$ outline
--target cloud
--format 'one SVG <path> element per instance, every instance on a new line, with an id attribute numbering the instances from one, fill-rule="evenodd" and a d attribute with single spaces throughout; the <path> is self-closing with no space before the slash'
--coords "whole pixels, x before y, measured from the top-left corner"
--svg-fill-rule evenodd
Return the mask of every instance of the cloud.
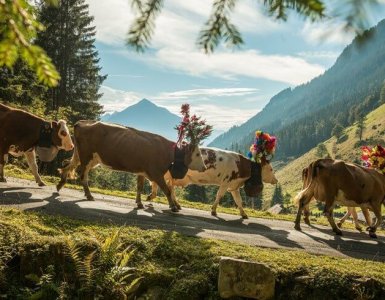
<path id="1" fill-rule="evenodd" d="M 345 46 L 349 44 L 353 39 L 355 35 L 352 31 L 345 31 L 343 22 L 332 22 L 314 23 L 306 22 L 301 32 L 302 35 L 307 42 L 318 45 L 322 43 L 336 45 L 341 46 Z"/>
<path id="2" fill-rule="evenodd" d="M 239 96 L 243 96 L 252 94 L 256 93 L 259 89 L 251 88 L 212 88 L 208 89 L 195 89 L 179 91 L 172 92 L 166 93 L 162 93 L 158 96 L 153 99 L 155 100 L 159 100 L 166 99 L 164 100 L 179 99 L 187 99 L 193 97 L 222 97 Z"/>
<path id="3" fill-rule="evenodd" d="M 199 89 L 182 91 L 178 91 L 156 95 L 152 97 L 146 96 L 155 104 L 166 108 L 175 114 L 179 115 L 181 104 L 185 103 L 185 97 L 194 97 L 194 101 L 191 101 L 191 112 L 198 115 L 207 120 L 208 123 L 214 125 L 215 130 L 226 130 L 235 125 L 240 125 L 261 110 L 253 105 L 247 105 L 247 108 L 243 108 L 224 105 L 223 101 L 219 100 L 215 100 L 215 97 L 221 96 L 232 97 L 233 100 L 243 96 L 256 93 L 259 90 L 252 88 L 222 88 L 220 89 Z M 102 86 L 99 92 L 104 93 L 99 102 L 104 106 L 104 110 L 109 113 L 116 111 L 120 111 L 138 102 L 142 98 L 137 94 L 132 92 L 119 90 L 106 86 Z M 175 101 L 168 101 L 172 99 Z"/>
<path id="4" fill-rule="evenodd" d="M 248 50 L 233 52 L 218 52 L 208 56 L 198 51 L 185 51 L 163 48 L 158 51 L 153 58 L 147 58 L 143 61 L 150 64 L 156 64 L 162 67 L 184 72 L 194 76 L 213 76 L 226 79 L 233 79 L 239 76 L 245 76 L 253 78 L 263 78 L 295 85 L 304 83 L 324 72 L 324 67 L 317 64 L 311 64 L 302 58 L 286 55 L 264 55 L 255 50 Z"/>
<path id="5" fill-rule="evenodd" d="M 334 51 L 305 51 L 297 53 L 299 54 L 297 55 L 304 58 L 317 59 L 336 59 L 340 54 L 340 52 Z"/>
<path id="6" fill-rule="evenodd" d="M 99 101 L 103 105 L 105 113 L 111 113 L 116 111 L 120 111 L 131 105 L 135 103 L 140 99 L 139 95 L 133 92 L 129 92 L 115 89 L 107 86 L 101 86 L 99 92 L 104 94 Z"/>

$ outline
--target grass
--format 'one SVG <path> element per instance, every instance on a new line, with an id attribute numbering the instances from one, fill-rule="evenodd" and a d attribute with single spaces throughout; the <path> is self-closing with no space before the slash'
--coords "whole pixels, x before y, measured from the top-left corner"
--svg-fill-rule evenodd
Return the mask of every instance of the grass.
<path id="1" fill-rule="evenodd" d="M 313 255 L 303 251 L 279 250 L 261 248 L 221 241 L 187 237 L 177 233 L 158 230 L 142 230 L 136 227 L 120 227 L 122 243 L 130 245 L 137 249 L 135 257 L 135 264 L 139 272 L 145 279 L 142 285 L 141 293 L 152 287 L 160 287 L 165 299 L 200 299 L 204 298 L 219 299 L 216 287 L 219 260 L 221 256 L 227 256 L 265 263 L 270 266 L 277 277 L 277 290 L 280 294 L 280 298 L 290 297 L 295 298 L 293 292 L 303 291 L 305 296 L 317 292 L 328 298 L 342 299 L 348 297 L 355 298 L 366 289 L 365 283 L 375 281 L 376 290 L 371 289 L 371 293 L 377 292 L 382 293 L 385 289 L 385 282 L 384 263 L 355 259 Z M 117 227 L 100 223 L 80 221 L 60 216 L 52 216 L 31 212 L 24 212 L 14 209 L 0 208 L 0 228 L 7 228 L 7 235 L 18 237 L 7 245 L 14 248 L 14 256 L 23 256 L 29 248 L 29 255 L 36 256 L 41 255 L 53 245 L 58 245 L 69 236 L 86 244 L 90 244 L 106 239 Z M 50 264 L 55 264 L 50 255 L 46 261 L 42 260 L 40 265 L 36 265 L 34 272 L 40 273 Z M 307 280 L 304 284 L 294 278 L 304 275 Z M 17 268 L 12 268 L 9 272 L 17 272 Z M 22 266 L 30 271 L 29 266 Z M 2 287 L 0 281 L 0 293 Z"/>

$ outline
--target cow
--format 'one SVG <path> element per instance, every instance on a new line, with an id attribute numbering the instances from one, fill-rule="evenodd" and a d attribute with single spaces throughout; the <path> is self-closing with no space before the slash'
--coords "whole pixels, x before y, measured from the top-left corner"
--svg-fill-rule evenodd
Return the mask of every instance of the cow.
<path id="1" fill-rule="evenodd" d="M 313 197 L 319 201 L 325 202 L 324 212 L 333 230 L 337 235 L 341 235 L 342 232 L 335 223 L 333 216 L 333 210 L 336 204 L 352 207 L 361 207 L 361 209 L 369 209 L 373 211 L 376 217 L 376 223 L 368 227 L 370 237 L 376 237 L 375 232 L 381 221 L 381 205 L 384 204 L 385 196 L 385 176 L 374 169 L 372 169 L 348 163 L 340 160 L 326 159 L 320 159 L 311 163 L 308 167 L 308 173 L 310 178 L 308 186 L 295 196 L 299 206 L 295 223 L 295 230 L 301 230 L 300 223 L 302 211 L 306 207 Z"/>
<path id="2" fill-rule="evenodd" d="M 42 180 L 38 172 L 38 168 L 36 162 L 36 149 L 40 146 L 40 149 L 47 148 L 55 157 L 59 149 L 63 149 L 70 152 L 74 147 L 66 122 L 63 120 L 48 122 L 41 118 L 23 110 L 9 107 L 0 103 L 0 182 L 6 182 L 4 175 L 4 167 L 5 163 L 8 159 L 8 154 L 17 157 L 25 155 L 29 166 L 39 186 L 44 186 L 45 184 Z"/>
<path id="3" fill-rule="evenodd" d="M 355 226 L 356 229 L 361 232 L 363 230 L 362 229 L 359 222 L 357 213 L 355 207 L 347 207 L 347 211 L 343 217 L 338 221 L 337 225 L 340 229 L 341 228 L 343 223 L 351 216 L 352 216 Z M 302 170 L 302 181 L 303 185 L 302 189 L 305 189 L 309 184 L 310 178 L 308 175 L 308 169 L 307 167 Z M 304 222 L 308 225 L 310 225 L 310 221 L 309 217 L 310 215 L 310 211 L 309 204 L 306 204 L 303 211 L 304 217 Z M 371 227 L 372 222 L 368 209 L 364 208 L 363 207 L 362 212 L 369 227 L 370 225 Z"/>
<path id="4" fill-rule="evenodd" d="M 68 165 L 60 170 L 61 174 L 61 179 L 57 186 L 59 192 L 66 182 L 68 175 L 72 177 L 77 166 L 80 165 L 80 179 L 82 183 L 85 194 L 88 200 L 95 200 L 90 192 L 88 184 L 88 174 L 90 170 L 100 164 L 115 170 L 128 172 L 143 175 L 156 182 L 165 194 L 168 200 L 170 207 L 173 212 L 177 212 L 180 207 L 172 200 L 170 191 L 164 179 L 165 173 L 175 164 L 177 152 L 183 164 L 188 168 L 202 172 L 205 168 L 197 141 L 189 144 L 183 144 L 179 149 L 175 143 L 159 135 L 148 132 L 138 130 L 133 128 L 96 121 L 80 121 L 75 124 L 74 129 L 75 151 Z"/>
<path id="5" fill-rule="evenodd" d="M 215 185 L 219 186 L 215 201 L 210 212 L 213 216 L 217 216 L 216 209 L 221 199 L 224 195 L 226 191 L 230 192 L 239 210 L 242 217 L 246 219 L 248 217 L 242 206 L 242 200 L 240 192 L 240 188 L 244 185 L 246 196 L 255 197 L 262 191 L 263 187 L 262 181 L 266 183 L 276 184 L 277 182 L 270 163 L 266 159 L 262 159 L 261 163 L 254 162 L 238 153 L 214 148 L 202 147 L 201 152 L 206 166 L 206 170 L 202 172 L 193 170 L 189 170 L 183 179 L 172 179 L 169 173 L 166 174 L 165 179 L 171 190 L 173 199 L 177 202 L 175 197 L 174 186 L 186 186 L 190 184 L 205 185 Z M 143 188 L 144 177 L 138 177 L 137 202 L 141 203 L 140 195 Z M 146 200 L 151 200 L 157 196 L 157 187 L 156 183 L 152 182 L 152 191 Z"/>

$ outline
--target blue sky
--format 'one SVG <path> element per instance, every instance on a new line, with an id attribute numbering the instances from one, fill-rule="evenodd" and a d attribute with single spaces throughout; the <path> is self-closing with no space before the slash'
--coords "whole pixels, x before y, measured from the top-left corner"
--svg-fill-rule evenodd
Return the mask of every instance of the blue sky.
<path id="1" fill-rule="evenodd" d="M 354 36 L 341 30 L 341 24 L 337 21 L 326 21 L 322 23 L 310 23 L 295 15 L 289 15 L 289 22 L 277 22 L 267 16 L 255 0 L 240 0 L 232 17 L 242 33 L 246 44 L 239 49 L 229 49 L 222 45 L 212 55 L 205 55 L 196 47 L 195 43 L 198 33 L 209 14 L 212 1 L 202 0 L 166 0 L 163 12 L 157 20 L 155 32 L 150 50 L 140 55 L 125 46 L 124 40 L 133 16 L 128 0 L 86 0 L 90 7 L 90 14 L 94 16 L 97 33 L 96 44 L 101 60 L 102 72 L 109 75 L 101 89 L 104 94 L 101 100 L 106 112 L 119 111 L 143 98 L 147 98 L 177 114 L 182 103 L 190 102 L 193 112 L 201 115 L 218 130 L 225 130 L 234 125 L 240 125 L 263 108 L 271 97 L 283 89 L 304 83 L 321 74 L 332 65 L 345 46 L 351 42 Z M 375 25 L 384 15 L 384 4 L 371 16 L 370 25 Z"/>

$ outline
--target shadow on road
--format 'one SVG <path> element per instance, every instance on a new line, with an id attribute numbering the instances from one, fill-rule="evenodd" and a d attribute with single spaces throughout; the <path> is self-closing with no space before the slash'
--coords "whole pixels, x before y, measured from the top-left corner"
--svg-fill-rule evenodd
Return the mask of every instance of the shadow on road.
<path id="1" fill-rule="evenodd" d="M 254 245 L 258 246 L 258 241 L 265 239 L 269 241 L 272 246 L 277 245 L 289 248 L 305 249 L 303 240 L 296 238 L 288 239 L 292 230 L 274 229 L 251 220 L 245 221 L 241 219 L 226 219 L 218 217 L 214 218 L 207 211 L 207 216 L 181 213 L 174 213 L 167 209 L 161 210 L 147 204 L 144 210 L 140 210 L 127 206 L 115 206 L 103 201 L 90 202 L 85 199 L 66 196 L 62 201 L 59 194 L 55 192 L 48 197 L 35 200 L 30 192 L 24 192 L 22 188 L 0 188 L 0 205 L 26 205 L 23 209 L 43 212 L 48 214 L 68 216 L 77 219 L 95 222 L 105 226 L 112 225 L 130 225 L 137 226 L 143 229 L 160 229 L 178 232 L 190 236 L 200 236 L 203 232 L 205 237 L 224 239 L 242 242 L 247 239 L 249 244 L 255 239 Z M 360 233 L 344 232 L 344 240 L 338 236 L 331 239 L 325 239 L 312 234 L 305 229 L 302 233 L 306 236 L 319 244 L 324 245 L 348 256 L 359 258 L 369 258 L 384 261 L 385 245 L 382 238 L 374 243 Z M 327 234 L 332 234 L 332 230 L 312 227 Z M 28 207 L 29 203 L 34 204 L 41 202 L 40 206 L 32 205 Z"/>

